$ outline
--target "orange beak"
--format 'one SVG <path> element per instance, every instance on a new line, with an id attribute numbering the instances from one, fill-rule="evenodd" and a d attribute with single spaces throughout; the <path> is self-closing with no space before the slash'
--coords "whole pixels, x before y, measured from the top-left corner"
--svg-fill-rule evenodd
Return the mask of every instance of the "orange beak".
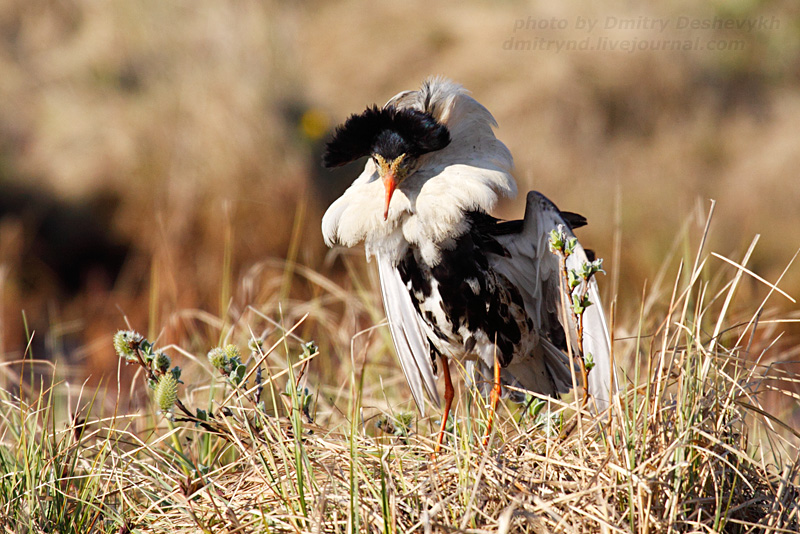
<path id="1" fill-rule="evenodd" d="M 385 188 L 385 202 L 384 221 L 388 220 L 388 214 L 390 202 L 393 194 L 397 186 L 397 182 L 395 176 L 393 172 L 387 172 L 383 177 L 383 181 Z"/>

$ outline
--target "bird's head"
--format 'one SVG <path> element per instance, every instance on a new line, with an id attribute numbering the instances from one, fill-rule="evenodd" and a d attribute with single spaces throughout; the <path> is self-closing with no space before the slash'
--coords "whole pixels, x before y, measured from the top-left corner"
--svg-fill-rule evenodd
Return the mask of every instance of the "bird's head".
<path id="1" fill-rule="evenodd" d="M 343 165 L 365 156 L 370 156 L 385 187 L 385 197 L 384 220 L 388 219 L 388 212 L 391 199 L 398 186 L 418 169 L 421 157 L 428 153 L 444 149 L 450 142 L 450 135 L 447 127 L 437 121 L 431 114 L 412 109 L 400 109 L 390 106 L 380 109 L 374 106 L 361 113 L 353 115 L 337 128 L 333 137 L 327 145 L 324 160 L 325 167 L 335 167 Z"/>

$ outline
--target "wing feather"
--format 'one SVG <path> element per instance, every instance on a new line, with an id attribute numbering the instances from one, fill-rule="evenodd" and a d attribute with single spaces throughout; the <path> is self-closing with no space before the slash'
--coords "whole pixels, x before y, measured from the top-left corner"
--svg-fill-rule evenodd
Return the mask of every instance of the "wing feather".
<path id="1" fill-rule="evenodd" d="M 425 416 L 424 391 L 435 405 L 440 405 L 436 381 L 430 356 L 430 347 L 421 323 L 421 319 L 413 305 L 410 295 L 397 270 L 385 254 L 376 253 L 383 302 L 396 352 L 416 404 L 421 414 Z"/>
<path id="2" fill-rule="evenodd" d="M 509 251 L 508 256 L 494 256 L 493 266 L 520 290 L 535 328 L 543 336 L 555 337 L 563 331 L 561 323 L 560 269 L 557 256 L 549 250 L 549 232 L 561 225 L 568 237 L 574 237 L 569 223 L 552 202 L 538 192 L 528 192 L 524 222 L 520 233 L 495 235 L 496 239 Z M 584 311 L 584 352 L 592 354 L 595 365 L 589 375 L 589 389 L 601 411 L 606 408 L 610 399 L 611 377 L 610 338 L 596 282 L 591 279 L 588 291 L 589 298 L 593 304 Z M 557 357 L 550 339 L 543 339 L 547 366 L 559 389 L 564 386 L 564 378 L 570 374 L 569 365 L 566 357 Z M 567 259 L 567 268 L 575 269 L 588 258 L 584 250 L 579 243 L 574 254 Z M 570 313 L 568 329 L 574 345 L 577 338 L 576 327 Z"/>

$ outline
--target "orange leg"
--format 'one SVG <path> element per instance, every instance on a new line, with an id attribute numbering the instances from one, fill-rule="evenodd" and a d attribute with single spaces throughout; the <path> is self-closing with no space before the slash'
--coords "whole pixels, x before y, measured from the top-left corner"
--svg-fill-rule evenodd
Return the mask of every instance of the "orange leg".
<path id="1" fill-rule="evenodd" d="M 483 447 L 487 446 L 493 425 L 493 421 L 498 404 L 501 397 L 501 367 L 496 353 L 495 352 L 494 365 L 494 386 L 490 393 L 490 408 L 488 418 L 486 432 L 483 441 Z"/>
<path id="2" fill-rule="evenodd" d="M 443 442 L 444 434 L 452 403 L 454 396 L 454 390 L 450 374 L 448 361 L 445 355 L 440 355 L 442 363 L 445 386 L 445 390 L 444 394 L 445 398 L 445 405 L 444 412 L 442 416 L 441 426 L 439 431 L 436 445 L 434 449 L 434 455 L 438 454 L 439 451 Z"/>

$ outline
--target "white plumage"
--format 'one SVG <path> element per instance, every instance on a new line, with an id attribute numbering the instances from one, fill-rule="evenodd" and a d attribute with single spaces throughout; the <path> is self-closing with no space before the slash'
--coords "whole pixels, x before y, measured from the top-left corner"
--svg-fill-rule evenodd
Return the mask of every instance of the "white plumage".
<path id="1" fill-rule="evenodd" d="M 363 241 L 368 258 L 382 251 L 395 263 L 408 245 L 420 247 L 428 259 L 435 262 L 438 248 L 465 231 L 464 212 L 478 210 L 490 212 L 500 196 L 513 196 L 517 194 L 516 182 L 510 173 L 513 167 L 513 158 L 505 145 L 496 138 L 492 129 L 497 124 L 489 111 L 475 100 L 460 86 L 448 80 L 434 78 L 425 83 L 422 90 L 402 92 L 389 100 L 385 106 L 428 112 L 449 129 L 452 142 L 442 150 L 421 156 L 418 170 L 407 178 L 392 198 L 388 220 L 383 219 L 382 184 L 374 161 L 368 160 L 364 170 L 344 194 L 329 207 L 322 219 L 323 236 L 328 245 L 338 244 L 351 247 Z"/>
<path id="2" fill-rule="evenodd" d="M 449 386 L 448 357 L 472 362 L 469 369 L 490 375 L 498 361 L 503 385 L 553 397 L 572 388 L 572 375 L 565 351 L 565 331 L 562 325 L 559 260 L 547 247 L 550 230 L 561 227 L 572 237 L 571 224 L 584 224 L 581 217 L 561 212 L 539 192 L 528 193 L 524 221 L 502 222 L 488 215 L 500 197 L 516 195 L 512 156 L 504 144 L 494 136 L 495 119 L 459 85 L 439 77 L 426 81 L 419 91 L 405 91 L 392 98 L 382 109 L 370 108 L 341 125 L 328 146 L 327 166 L 340 165 L 364 156 L 370 156 L 361 175 L 326 212 L 321 224 L 326 244 L 351 247 L 363 242 L 367 256 L 377 258 L 385 308 L 398 357 L 419 410 L 424 414 L 424 394 L 438 405 L 439 399 L 434 371 L 436 356 L 441 357 Z M 596 365 L 590 374 L 589 390 L 601 409 L 609 403 L 612 371 L 609 354 L 609 335 L 595 281 L 589 283 L 590 306 L 584 314 L 584 351 L 592 354 Z M 588 259 L 580 244 L 567 263 L 572 269 Z M 567 327 L 576 348 L 574 324 Z M 453 394 L 448 386 L 446 413 Z"/>

